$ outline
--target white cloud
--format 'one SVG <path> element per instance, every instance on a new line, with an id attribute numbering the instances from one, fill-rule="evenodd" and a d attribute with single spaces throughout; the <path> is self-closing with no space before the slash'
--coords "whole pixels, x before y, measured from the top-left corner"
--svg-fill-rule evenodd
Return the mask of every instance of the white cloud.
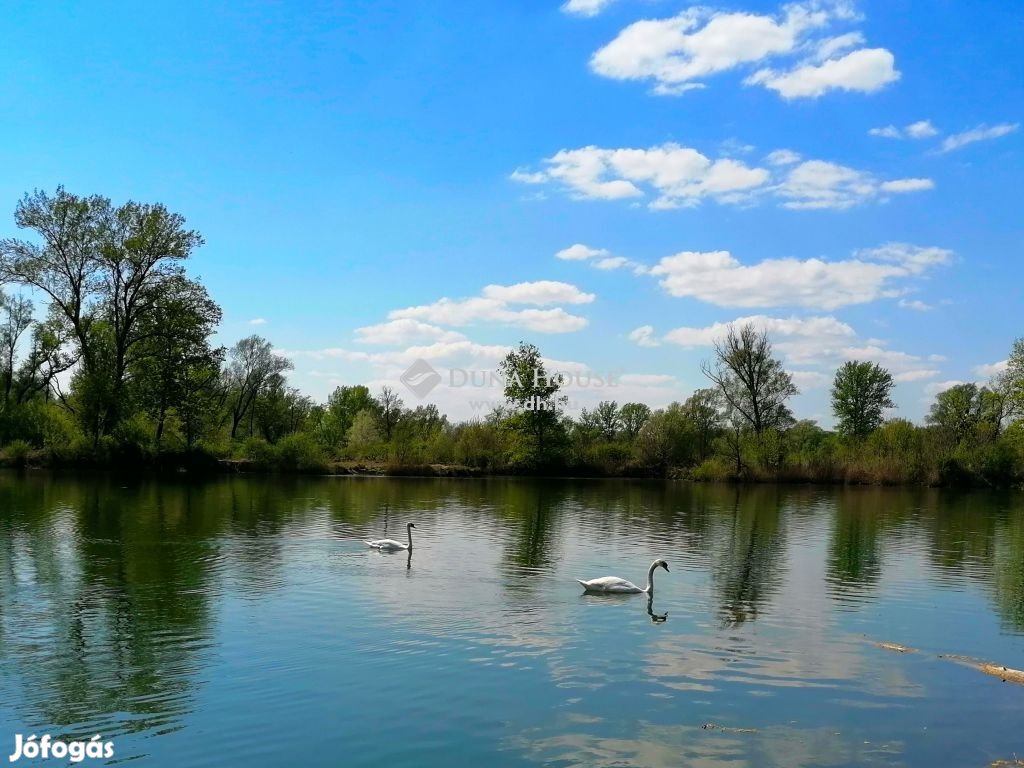
<path id="1" fill-rule="evenodd" d="M 899 139 L 903 138 L 903 131 L 892 124 L 887 126 L 869 129 L 868 134 L 877 137 L 895 139 Z"/>
<path id="2" fill-rule="evenodd" d="M 1008 367 L 1008 360 L 1003 360 L 989 364 L 983 364 L 976 366 L 973 370 L 976 375 L 982 378 L 987 379 L 1002 373 L 1006 371 Z"/>
<path id="3" fill-rule="evenodd" d="M 913 139 L 923 139 L 932 137 L 938 134 L 938 130 L 927 120 L 922 120 L 906 126 L 906 135 Z"/>
<path id="4" fill-rule="evenodd" d="M 1002 137 L 1014 132 L 1019 129 L 1019 123 L 1003 123 L 992 126 L 981 125 L 961 133 L 948 136 L 941 145 L 941 152 L 949 152 L 976 142 L 990 140 Z"/>
<path id="5" fill-rule="evenodd" d="M 563 260 L 583 260 L 610 255 L 608 250 L 602 249 L 598 249 L 592 248 L 583 244 L 577 243 L 557 252 L 556 257 Z"/>
<path id="6" fill-rule="evenodd" d="M 558 303 L 579 304 L 593 302 L 594 295 L 580 291 L 575 285 L 554 281 L 534 281 L 507 286 L 489 285 L 484 288 L 482 296 L 458 300 L 443 298 L 430 304 L 393 310 L 388 315 L 389 320 L 411 319 L 434 325 L 466 326 L 481 322 L 517 326 L 544 333 L 562 333 L 580 330 L 588 324 L 587 319 L 569 313 L 560 307 L 545 309 L 513 309 L 508 305 L 548 305 Z"/>
<path id="7" fill-rule="evenodd" d="M 859 32 L 852 32 L 841 35 L 826 38 L 818 42 L 816 46 L 815 56 L 815 60 L 820 61 L 826 61 L 832 58 L 836 54 L 841 52 L 864 44 L 866 40 L 863 34 Z"/>
<path id="8" fill-rule="evenodd" d="M 845 209 L 885 194 L 919 191 L 932 187 L 929 179 L 878 180 L 870 173 L 819 160 L 799 162 L 799 156 L 789 150 L 778 150 L 766 156 L 766 161 L 778 170 L 752 166 L 732 158 L 711 159 L 695 149 L 672 143 L 666 143 L 645 149 L 586 147 L 560 151 L 544 160 L 545 170 L 534 173 L 515 172 L 512 177 L 524 176 L 537 184 L 539 179 L 560 185 L 574 198 L 607 200 L 653 196 L 649 208 L 666 209 L 697 206 L 707 198 L 723 204 L 748 204 L 761 195 L 770 195 L 782 200 L 785 207 L 798 209 L 817 208 Z M 583 257 L 585 246 L 573 246 L 563 258 Z"/>
<path id="9" fill-rule="evenodd" d="M 940 374 L 940 371 L 933 369 L 911 369 L 894 375 L 893 377 L 896 382 L 900 383 L 913 382 L 931 379 Z"/>
<path id="10" fill-rule="evenodd" d="M 677 377 L 666 374 L 624 374 L 617 379 L 622 384 L 640 386 L 662 386 L 673 383 Z"/>
<path id="11" fill-rule="evenodd" d="M 786 4 L 777 15 L 716 11 L 702 7 L 693 7 L 671 18 L 645 19 L 629 25 L 591 57 L 590 66 L 594 73 L 617 80 L 653 80 L 655 94 L 674 95 L 705 87 L 704 80 L 716 74 L 782 57 L 791 58 L 812 49 L 808 62 L 789 73 L 780 75 L 765 69 L 748 79 L 748 83 L 763 84 L 789 98 L 796 96 L 817 96 L 833 88 L 871 92 L 899 76 L 893 68 L 892 54 L 883 49 L 862 49 L 846 52 L 864 43 L 863 35 L 856 31 L 838 35 L 816 36 L 831 24 L 856 19 L 848 2 L 812 2 Z"/>
<path id="12" fill-rule="evenodd" d="M 785 99 L 806 98 L 816 98 L 831 90 L 859 91 L 865 93 L 872 93 L 899 79 L 901 73 L 894 68 L 894 56 L 890 51 L 880 48 L 869 49 L 863 48 L 849 53 L 837 59 L 831 59 L 820 64 L 806 63 L 784 73 L 769 69 L 762 69 L 750 76 L 745 82 L 749 84 L 759 84 L 777 92 Z"/>
<path id="13" fill-rule="evenodd" d="M 655 331 L 652 325 L 646 325 L 637 328 L 630 332 L 628 338 L 639 346 L 646 347 L 653 347 L 660 346 L 660 342 L 655 337 Z"/>
<path id="14" fill-rule="evenodd" d="M 410 318 L 404 318 L 373 325 L 357 328 L 355 341 L 362 344 L 389 345 L 410 344 L 423 341 L 442 342 L 450 342 L 463 340 L 466 336 L 458 332 L 449 330 Z"/>
<path id="15" fill-rule="evenodd" d="M 934 308 L 932 306 L 920 300 L 899 299 L 898 306 L 902 308 L 911 309 L 918 311 L 928 311 Z"/>
<path id="16" fill-rule="evenodd" d="M 686 347 L 710 346 L 727 334 L 730 324 L 737 327 L 747 324 L 752 324 L 759 329 L 763 329 L 774 336 L 816 339 L 830 339 L 832 343 L 839 343 L 843 340 L 855 337 L 855 331 L 848 325 L 831 316 L 775 318 L 763 315 L 755 315 L 738 318 L 728 323 L 720 322 L 704 327 L 682 327 L 674 329 L 665 334 L 664 341 Z"/>
<path id="17" fill-rule="evenodd" d="M 598 15 L 616 0 L 569 0 L 560 7 L 564 13 L 588 17 L 592 17 Z"/>
<path id="18" fill-rule="evenodd" d="M 602 270 L 614 270 L 626 266 L 630 264 L 630 260 L 621 256 L 602 258 L 594 263 L 595 268 Z"/>
<path id="19" fill-rule="evenodd" d="M 868 173 L 826 161 L 810 160 L 793 167 L 775 189 L 776 194 L 786 199 L 784 207 L 795 209 L 847 209 L 872 199 L 884 192 L 895 193 L 915 192 L 931 188 L 932 182 L 927 179 L 899 179 L 880 182 Z"/>
<path id="20" fill-rule="evenodd" d="M 758 329 L 767 331 L 775 349 L 800 386 L 814 387 L 831 380 L 837 367 L 849 359 L 875 362 L 888 369 L 899 382 L 922 381 L 936 377 L 940 372 L 925 365 L 925 358 L 889 348 L 880 340 L 860 340 L 852 327 L 832 316 L 793 317 L 783 318 L 756 315 L 737 318 L 730 322 L 719 322 L 703 327 L 683 327 L 674 329 L 665 334 L 662 340 L 690 348 L 711 346 L 726 335 L 730 325 L 737 327 L 750 323 Z M 659 342 L 651 326 L 645 326 L 630 335 L 638 344 L 642 338 L 648 347 Z"/>
<path id="21" fill-rule="evenodd" d="M 248 321 L 248 325 L 253 326 L 261 326 L 266 324 L 269 322 L 263 318 L 255 318 Z"/>
<path id="22" fill-rule="evenodd" d="M 882 182 L 879 188 L 885 192 L 901 193 L 923 191 L 933 189 L 935 185 L 933 180 L 928 178 L 908 178 Z"/>
<path id="23" fill-rule="evenodd" d="M 797 153 L 791 150 L 785 149 L 781 149 L 770 152 L 764 159 L 769 164 L 775 166 L 791 165 L 801 161 L 801 156 Z"/>
<path id="24" fill-rule="evenodd" d="M 561 303 L 576 304 L 590 303 L 594 301 L 594 294 L 582 292 L 575 286 L 567 283 L 555 281 L 534 281 L 518 283 L 510 286 L 488 285 L 483 290 L 484 297 L 504 303 L 540 305 L 548 305 Z"/>
<path id="25" fill-rule="evenodd" d="M 878 247 L 858 250 L 855 254 L 859 259 L 874 260 L 895 263 L 911 274 L 920 274 L 936 266 L 946 265 L 952 262 L 954 254 L 951 250 L 933 246 L 918 246 L 906 243 L 890 242 Z"/>
<path id="26" fill-rule="evenodd" d="M 932 137 L 938 134 L 938 131 L 929 120 L 922 120 L 907 125 L 902 128 L 892 125 L 871 129 L 867 132 L 873 136 L 894 139 L 924 139 Z"/>
<path id="27" fill-rule="evenodd" d="M 810 389 L 822 387 L 830 383 L 833 380 L 825 373 L 817 371 L 797 370 L 788 371 L 793 381 L 802 392 Z"/>
<path id="28" fill-rule="evenodd" d="M 529 172 L 518 168 L 509 175 L 511 179 L 518 182 L 528 184 L 540 184 L 545 183 L 548 179 L 546 174 L 542 172 Z"/>
<path id="29" fill-rule="evenodd" d="M 953 253 L 945 249 L 890 242 L 882 247 L 857 252 L 854 258 L 842 261 L 826 261 L 819 259 L 768 259 L 752 265 L 743 265 L 728 251 L 701 252 L 685 251 L 663 258 L 649 271 L 669 294 L 678 297 L 690 297 L 721 306 L 742 307 L 767 307 L 798 306 L 827 309 L 870 302 L 880 298 L 895 298 L 901 291 L 892 284 L 898 280 L 920 275 L 931 267 L 950 262 Z"/>

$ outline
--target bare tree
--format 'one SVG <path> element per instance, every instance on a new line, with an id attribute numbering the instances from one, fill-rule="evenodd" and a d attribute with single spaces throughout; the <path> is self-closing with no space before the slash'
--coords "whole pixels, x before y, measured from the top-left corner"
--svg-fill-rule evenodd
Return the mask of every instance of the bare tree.
<path id="1" fill-rule="evenodd" d="M 738 412 L 760 438 L 766 429 L 782 427 L 793 418 L 786 404 L 787 399 L 799 392 L 789 373 L 784 370 L 780 361 L 772 356 L 772 347 L 765 330 L 758 331 L 749 322 L 738 329 L 730 325 L 726 337 L 715 343 L 715 364 L 702 363 L 702 371 L 718 388 L 728 405 Z"/>
<path id="2" fill-rule="evenodd" d="M 397 392 L 390 388 L 385 386 L 376 400 L 379 407 L 381 425 L 383 429 L 385 440 L 390 441 L 394 427 L 400 418 L 403 402 L 398 396 Z"/>

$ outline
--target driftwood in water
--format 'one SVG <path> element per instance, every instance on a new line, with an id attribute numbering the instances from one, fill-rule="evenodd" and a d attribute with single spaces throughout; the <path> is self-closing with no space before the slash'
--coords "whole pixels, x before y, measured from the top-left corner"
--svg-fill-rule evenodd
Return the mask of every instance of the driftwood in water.
<path id="1" fill-rule="evenodd" d="M 915 649 L 897 643 L 881 642 L 876 642 L 876 646 L 883 649 L 899 653 L 914 653 Z"/>
<path id="2" fill-rule="evenodd" d="M 702 725 L 702 729 L 707 730 L 715 730 L 732 733 L 753 733 L 757 732 L 757 729 L 749 728 L 740 728 L 724 726 L 713 723 L 706 723 Z"/>

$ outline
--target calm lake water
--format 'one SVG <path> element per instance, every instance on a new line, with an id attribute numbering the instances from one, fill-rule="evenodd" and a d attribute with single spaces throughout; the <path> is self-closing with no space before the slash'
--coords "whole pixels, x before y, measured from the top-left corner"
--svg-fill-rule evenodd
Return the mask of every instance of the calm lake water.
<path id="1" fill-rule="evenodd" d="M 273 479 L 226 478 L 198 484 L 11 473 L 0 473 L 0 763 L 13 751 L 15 733 L 114 740 L 115 760 L 159 766 L 661 766 L 978 766 L 1024 754 L 1024 686 L 990 677 L 948 653 L 1024 669 L 1024 496 L 911 490 L 693 486 L 660 482 L 306 478 Z M 652 559 L 667 559 L 672 573 L 657 573 L 655 596 L 583 596 L 574 579 L 614 574 L 642 584 Z M 407 521 L 418 526 L 413 555 L 370 552 L 362 540 L 387 535 L 402 539 Z M 916 653 L 894 653 L 875 642 L 911 645 Z"/>

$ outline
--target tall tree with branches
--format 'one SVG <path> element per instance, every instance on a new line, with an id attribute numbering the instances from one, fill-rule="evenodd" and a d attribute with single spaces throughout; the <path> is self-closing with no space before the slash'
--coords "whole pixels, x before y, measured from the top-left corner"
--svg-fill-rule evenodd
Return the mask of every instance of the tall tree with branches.
<path id="1" fill-rule="evenodd" d="M 715 362 L 702 364 L 702 371 L 718 388 L 727 404 L 741 415 L 743 419 L 759 437 L 768 429 L 783 427 L 792 420 L 792 414 L 786 404 L 787 400 L 799 391 L 779 360 L 773 357 L 771 344 L 766 331 L 759 331 L 749 322 L 739 328 L 729 326 L 726 336 L 715 343 Z"/>

